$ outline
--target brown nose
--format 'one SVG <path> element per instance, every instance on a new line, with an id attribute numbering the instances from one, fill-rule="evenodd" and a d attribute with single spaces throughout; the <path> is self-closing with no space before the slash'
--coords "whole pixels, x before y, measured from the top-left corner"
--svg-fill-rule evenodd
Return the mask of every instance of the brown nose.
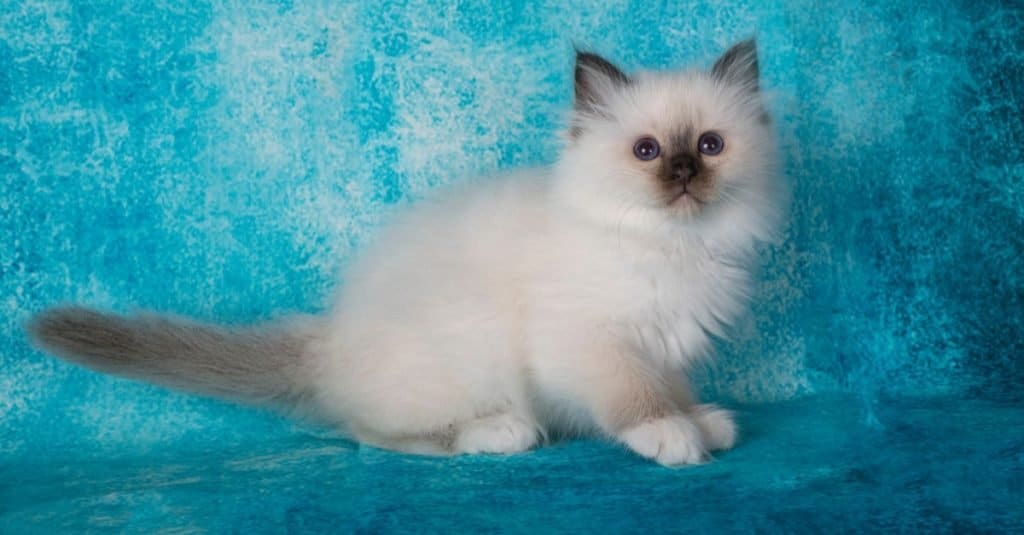
<path id="1" fill-rule="evenodd" d="M 689 184 L 697 174 L 697 161 L 693 156 L 686 154 L 678 154 L 670 159 L 670 167 L 671 171 L 670 175 L 673 181 L 681 182 L 685 185 Z"/>

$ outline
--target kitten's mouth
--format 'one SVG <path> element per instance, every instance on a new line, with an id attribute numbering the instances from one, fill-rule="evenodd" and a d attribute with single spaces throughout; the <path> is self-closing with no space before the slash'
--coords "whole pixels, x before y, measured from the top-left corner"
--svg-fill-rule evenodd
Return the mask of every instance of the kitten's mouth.
<path id="1" fill-rule="evenodd" d="M 693 191 L 684 187 L 682 190 L 672 195 L 669 200 L 668 205 L 671 206 L 675 206 L 699 208 L 706 204 L 706 202 L 695 195 Z"/>

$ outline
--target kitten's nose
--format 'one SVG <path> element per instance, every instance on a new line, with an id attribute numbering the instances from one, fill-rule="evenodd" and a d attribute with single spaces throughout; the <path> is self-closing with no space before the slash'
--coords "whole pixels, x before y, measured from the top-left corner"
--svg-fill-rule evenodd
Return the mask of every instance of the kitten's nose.
<path id="1" fill-rule="evenodd" d="M 685 185 L 690 183 L 697 173 L 697 164 L 696 160 L 693 156 L 686 154 L 678 154 L 670 160 L 671 170 L 671 178 L 675 181 L 683 182 Z"/>

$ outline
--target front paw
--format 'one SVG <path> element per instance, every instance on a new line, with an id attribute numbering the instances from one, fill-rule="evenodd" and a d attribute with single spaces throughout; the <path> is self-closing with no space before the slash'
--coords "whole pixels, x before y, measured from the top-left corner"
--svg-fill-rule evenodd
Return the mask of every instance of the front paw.
<path id="1" fill-rule="evenodd" d="M 628 428 L 619 434 L 619 438 L 631 449 L 638 454 L 666 466 L 673 466 L 702 463 L 706 458 L 706 450 L 701 431 L 691 419 L 682 415 L 676 415 L 649 420 Z"/>
<path id="2" fill-rule="evenodd" d="M 696 405 L 691 414 L 702 433 L 706 447 L 710 450 L 727 450 L 732 448 L 736 442 L 738 431 L 731 412 L 712 404 Z"/>

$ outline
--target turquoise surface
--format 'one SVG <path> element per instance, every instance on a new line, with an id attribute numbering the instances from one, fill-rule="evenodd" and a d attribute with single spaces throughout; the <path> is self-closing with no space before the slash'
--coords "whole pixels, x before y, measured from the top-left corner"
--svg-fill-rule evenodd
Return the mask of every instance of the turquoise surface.
<path id="1" fill-rule="evenodd" d="M 905 529 L 947 532 L 1024 530 L 1024 121 L 1024 7 L 1018 2 L 713 2 L 505 3 L 497 5 L 428 1 L 390 5 L 323 2 L 185 2 L 14 0 L 0 6 L 0 434 L 0 532 L 85 531 L 420 531 L 657 530 L 694 532 Z M 424 459 L 365 448 L 271 415 L 95 374 L 49 358 L 29 347 L 20 326 L 34 312 L 57 302 L 85 303 L 111 310 L 156 309 L 232 324 L 324 309 L 346 263 L 388 217 L 438 185 L 514 167 L 552 162 L 571 97 L 572 42 L 597 50 L 629 69 L 706 65 L 731 42 L 752 34 L 759 38 L 763 75 L 795 194 L 784 242 L 767 248 L 755 309 L 720 346 L 718 363 L 698 374 L 706 397 L 740 409 L 744 439 L 712 464 L 676 471 L 645 463 L 613 445 L 580 440 L 512 458 Z"/>

